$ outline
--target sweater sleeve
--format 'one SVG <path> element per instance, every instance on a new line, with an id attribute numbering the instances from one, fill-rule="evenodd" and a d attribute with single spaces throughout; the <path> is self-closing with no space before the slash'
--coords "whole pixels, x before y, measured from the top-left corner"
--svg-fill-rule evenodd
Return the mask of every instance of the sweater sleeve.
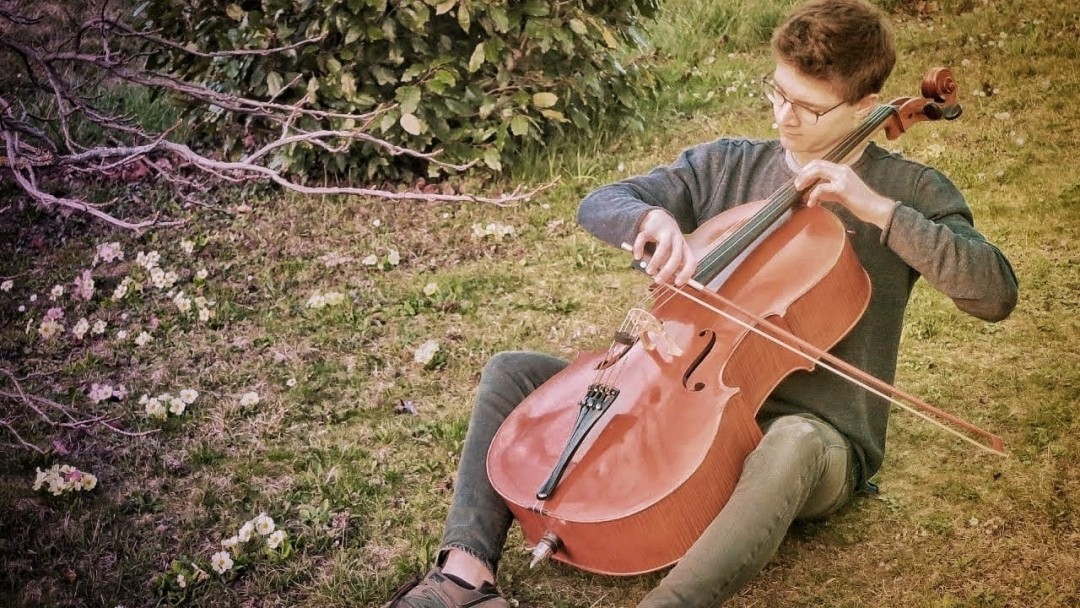
<path id="1" fill-rule="evenodd" d="M 927 167 L 915 187 L 914 202 L 921 210 L 908 201 L 901 201 L 882 233 L 882 241 L 935 288 L 950 297 L 960 310 L 987 321 L 998 321 L 1007 317 L 1016 305 L 1018 297 L 1018 283 L 1012 267 L 1001 251 L 987 241 L 974 227 L 970 211 L 956 187 L 942 174 Z"/>
<path id="2" fill-rule="evenodd" d="M 623 243 L 632 243 L 637 234 L 640 222 L 648 211 L 661 207 L 674 217 L 684 233 L 691 233 L 697 226 L 696 209 L 705 204 L 710 194 L 710 178 L 705 174 L 710 164 L 707 143 L 683 151 L 672 164 L 655 168 L 650 172 L 602 187 L 592 192 L 583 199 L 578 210 L 578 222 L 587 230 L 604 241 L 617 246 Z"/>

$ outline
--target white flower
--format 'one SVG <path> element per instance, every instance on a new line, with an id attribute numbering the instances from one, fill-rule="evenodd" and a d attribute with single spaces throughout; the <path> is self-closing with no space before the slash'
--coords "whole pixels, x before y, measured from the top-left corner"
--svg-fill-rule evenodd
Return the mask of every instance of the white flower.
<path id="1" fill-rule="evenodd" d="M 277 549 L 284 541 L 286 537 L 285 531 L 279 529 L 270 534 L 267 540 L 267 547 L 270 549 Z"/>
<path id="2" fill-rule="evenodd" d="M 377 218 L 372 221 L 372 226 L 376 228 L 381 227 L 382 223 L 380 219 Z"/>
<path id="3" fill-rule="evenodd" d="M 145 331 L 141 331 L 134 341 L 139 347 L 144 346 L 153 340 L 153 337 L 149 333 Z"/>
<path id="4" fill-rule="evenodd" d="M 187 584 L 186 579 L 183 573 L 178 573 L 176 578 L 177 584 L 181 589 L 185 588 Z"/>
<path id="5" fill-rule="evenodd" d="M 255 530 L 261 535 L 265 536 L 271 534 L 275 529 L 275 524 L 272 518 L 264 513 L 256 517 L 254 521 Z"/>
<path id="6" fill-rule="evenodd" d="M 415 362 L 426 365 L 432 361 L 439 350 L 439 343 L 434 340 L 428 340 L 419 346 L 414 353 L 414 358 Z"/>
<path id="7" fill-rule="evenodd" d="M 157 251 L 153 251 L 146 253 L 140 251 L 137 255 L 136 263 L 149 271 L 157 266 L 160 260 L 160 255 Z"/>
<path id="8" fill-rule="evenodd" d="M 261 401 L 259 396 L 256 392 L 252 391 L 245 393 L 240 397 L 239 404 L 244 407 L 252 406 L 257 404 Z"/>
<path id="9" fill-rule="evenodd" d="M 399 266 L 401 259 L 399 252 L 395 249 L 391 249 L 388 253 L 387 258 L 387 262 L 392 266 Z"/>
<path id="10" fill-rule="evenodd" d="M 13 281 L 9 279 L 3 281 L 0 285 L 0 291 L 7 292 L 11 291 L 13 287 Z"/>
<path id="11" fill-rule="evenodd" d="M 296 386 L 297 382 L 295 378 L 291 377 L 285 383 L 287 387 L 291 388 Z"/>
<path id="12" fill-rule="evenodd" d="M 180 242 L 180 248 L 182 252 L 189 255 L 193 253 L 194 247 L 194 242 L 189 240 L 185 239 Z"/>
<path id="13" fill-rule="evenodd" d="M 39 326 L 38 330 L 40 335 L 46 340 L 51 339 L 64 331 L 63 325 L 56 321 L 52 320 L 44 320 Z"/>
<path id="14" fill-rule="evenodd" d="M 116 335 L 116 339 L 122 341 L 126 339 L 129 333 L 125 330 L 119 330 Z"/>
<path id="15" fill-rule="evenodd" d="M 80 318 L 71 331 L 73 335 L 77 338 L 81 340 L 87 331 L 90 329 L 90 325 L 86 318 Z"/>
<path id="16" fill-rule="evenodd" d="M 195 274 L 195 278 L 200 281 L 205 280 L 208 276 L 208 271 L 204 268 L 199 268 Z"/>
<path id="17" fill-rule="evenodd" d="M 163 289 L 166 283 L 165 276 L 165 272 L 162 268 L 154 266 L 148 269 L 150 274 L 150 278 L 151 284 L 160 289 Z"/>
<path id="18" fill-rule="evenodd" d="M 233 562 L 231 555 L 228 551 L 220 551 L 215 553 L 211 557 L 211 568 L 219 574 L 223 574 L 232 568 Z"/>
<path id="19" fill-rule="evenodd" d="M 240 542 L 246 542 L 250 540 L 251 536 L 254 531 L 254 526 L 252 522 L 248 521 L 243 524 L 240 529 L 237 536 Z"/>
<path id="20" fill-rule="evenodd" d="M 198 312 L 198 320 L 201 322 L 206 322 L 213 316 L 213 312 L 206 308 L 199 307 Z"/>
<path id="21" fill-rule="evenodd" d="M 366 266 L 376 266 L 378 263 L 378 258 L 375 254 L 371 254 L 364 258 L 361 263 Z"/>
<path id="22" fill-rule="evenodd" d="M 182 291 L 180 291 L 171 299 L 181 313 L 186 313 L 190 311 L 192 307 L 192 300 L 186 297 Z"/>
<path id="23" fill-rule="evenodd" d="M 195 401 L 199 394 L 195 389 L 183 389 L 179 392 L 179 396 L 182 401 L 187 404 L 191 404 Z"/>
<path id="24" fill-rule="evenodd" d="M 95 266 L 98 260 L 108 263 L 116 259 L 123 260 L 124 256 L 123 252 L 118 242 L 99 244 L 94 262 Z"/>
<path id="25" fill-rule="evenodd" d="M 118 301 L 124 298 L 128 291 L 131 281 L 130 277 L 125 277 L 116 287 L 111 297 L 111 301 Z"/>
<path id="26" fill-rule="evenodd" d="M 239 537 L 235 535 L 231 537 L 222 541 L 221 546 L 225 549 L 229 549 L 240 543 Z"/>
<path id="27" fill-rule="evenodd" d="M 59 298 L 63 296 L 64 292 L 64 287 L 61 285 L 55 285 L 50 292 L 50 300 L 54 301 Z"/>
<path id="28" fill-rule="evenodd" d="M 81 479 L 81 491 L 89 491 L 93 490 L 96 486 L 98 481 L 95 475 L 88 473 L 83 473 Z"/>
<path id="29" fill-rule="evenodd" d="M 106 321 L 101 319 L 97 319 L 94 323 L 90 330 L 92 334 L 96 335 L 100 335 L 104 333 L 106 329 L 107 325 Z"/>
<path id="30" fill-rule="evenodd" d="M 114 395 L 113 388 L 109 385 L 100 385 L 94 382 L 89 393 L 89 397 L 95 404 L 110 398 Z"/>
<path id="31" fill-rule="evenodd" d="M 433 282 L 428 282 L 423 289 L 424 295 L 431 297 L 439 291 L 439 287 L 437 283 Z"/>
<path id="32" fill-rule="evenodd" d="M 186 404 L 181 398 L 173 397 L 168 400 L 169 406 L 168 411 L 174 415 L 180 416 L 185 412 Z"/>
<path id="33" fill-rule="evenodd" d="M 167 411 L 161 402 L 156 398 L 149 398 L 145 404 L 145 413 L 149 418 L 164 419 L 167 417 Z"/>
<path id="34" fill-rule="evenodd" d="M 33 487 L 34 492 L 40 490 L 44 487 L 53 495 L 58 496 L 66 492 L 93 490 L 97 484 L 97 478 L 92 474 L 81 471 L 69 465 L 61 465 L 57 464 L 44 471 L 39 468 L 36 469 L 36 477 Z"/>

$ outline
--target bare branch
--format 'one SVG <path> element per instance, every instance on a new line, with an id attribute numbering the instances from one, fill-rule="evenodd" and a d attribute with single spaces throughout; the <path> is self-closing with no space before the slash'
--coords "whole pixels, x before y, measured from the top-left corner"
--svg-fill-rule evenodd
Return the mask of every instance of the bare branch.
<path id="1" fill-rule="evenodd" d="M 53 101 L 43 118 L 0 97 L 0 130 L 5 156 L 0 157 L 0 174 L 6 171 L 26 194 L 44 206 L 69 208 L 129 230 L 181 223 L 160 221 L 156 218 L 134 221 L 113 215 L 86 201 L 49 192 L 49 179 L 74 173 L 109 180 L 156 179 L 172 188 L 189 204 L 201 204 L 192 193 L 206 194 L 212 183 L 267 182 L 304 195 L 349 195 L 401 201 L 472 202 L 506 205 L 529 199 L 555 182 L 530 190 L 518 188 L 509 194 L 494 196 L 395 191 L 361 186 L 308 186 L 274 168 L 275 156 L 294 146 L 314 146 L 333 153 L 344 153 L 356 142 L 376 147 L 391 156 L 408 156 L 448 171 L 461 172 L 476 166 L 477 161 L 457 165 L 440 160 L 441 151 L 423 152 L 394 144 L 370 133 L 375 122 L 397 104 L 385 104 L 363 114 L 314 109 L 306 96 L 292 104 L 279 101 L 279 97 L 302 81 L 298 75 L 266 101 L 242 97 L 145 68 L 147 53 L 128 44 L 113 45 L 111 38 L 142 41 L 153 47 L 210 58 L 283 53 L 323 40 L 319 36 L 281 47 L 210 52 L 193 49 L 162 37 L 157 31 L 138 31 L 102 12 L 79 27 L 69 39 L 48 47 L 17 38 L 6 28 L 0 28 L 0 50 L 7 48 L 21 59 L 29 82 Z M 237 161 L 220 160 L 172 140 L 178 124 L 160 133 L 148 132 L 132 119 L 103 110 L 87 89 L 111 80 L 181 95 L 196 103 L 261 120 L 280 127 L 277 136 Z M 0 18 L 28 28 L 37 21 L 0 10 Z M 86 123 L 104 134 L 104 142 L 91 142 L 81 139 Z"/>
<path id="2" fill-rule="evenodd" d="M 45 397 L 28 393 L 24 391 L 19 381 L 11 371 L 0 367 L 0 372 L 14 387 L 14 392 L 0 390 L 0 398 L 4 398 L 31 411 L 35 418 L 52 427 L 73 429 L 82 428 L 104 427 L 117 434 L 132 437 L 144 436 L 158 432 L 158 429 L 136 432 L 120 429 L 114 424 L 121 419 L 116 416 L 100 415 L 86 418 L 74 415 L 70 408 Z M 22 447 L 44 454 L 45 450 L 23 439 L 10 419 L 0 419 L 0 424 L 12 434 Z M 39 405 L 58 411 L 69 421 L 61 422 L 50 417 Z"/>
<path id="3" fill-rule="evenodd" d="M 154 33 L 138 31 L 119 21 L 103 18 L 88 24 L 92 27 L 98 25 L 117 30 L 120 36 L 142 39 L 160 46 L 205 58 L 231 57 L 252 55 L 267 56 L 293 50 L 323 41 L 325 35 L 306 39 L 290 45 L 261 49 L 239 49 L 223 51 L 207 52 L 185 46 L 159 36 Z"/>

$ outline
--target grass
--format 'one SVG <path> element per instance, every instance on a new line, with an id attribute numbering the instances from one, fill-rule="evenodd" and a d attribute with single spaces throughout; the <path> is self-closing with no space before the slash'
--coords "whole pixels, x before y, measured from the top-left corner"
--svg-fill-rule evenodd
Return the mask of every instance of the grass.
<path id="1" fill-rule="evenodd" d="M 766 110 L 746 94 L 770 61 L 759 34 L 741 17 L 749 6 L 671 0 L 654 31 L 663 82 L 643 133 L 618 131 L 529 152 L 508 169 L 507 185 L 560 178 L 559 184 L 528 204 L 503 209 L 230 193 L 219 206 L 251 208 L 232 217 L 203 212 L 186 227 L 134 236 L 14 208 L 4 211 L 1 275 L 16 277 L 13 291 L 0 294 L 0 353 L 29 389 L 85 413 L 118 416 L 128 431 L 157 431 L 140 439 L 32 424 L 9 400 L 0 402 L 3 420 L 19 420 L 23 436 L 51 449 L 45 457 L 4 443 L 0 472 L 0 604 L 18 606 L 379 606 L 398 584 L 428 567 L 439 539 L 476 379 L 486 359 L 502 349 L 536 349 L 564 356 L 602 345 L 645 285 L 621 252 L 602 245 L 573 225 L 576 202 L 593 187 L 668 162 L 685 146 L 720 135 L 769 136 Z M 1009 321 L 988 325 L 962 315 L 946 298 L 920 283 L 908 310 L 897 385 L 1002 435 L 1011 451 L 1007 460 L 983 455 L 902 412 L 893 417 L 879 496 L 858 500 L 828 522 L 796 526 L 772 563 L 734 602 L 739 606 L 1073 606 L 1080 602 L 1080 528 L 1075 505 L 1080 499 L 1080 361 L 1078 343 L 1080 166 L 1075 154 L 1077 76 L 1072 63 L 1080 21 L 1048 0 L 992 2 L 963 0 L 921 16 L 906 2 L 894 6 L 902 57 L 885 97 L 910 95 L 926 67 L 951 65 L 959 81 L 966 114 L 956 124 L 924 124 L 887 146 L 943 168 L 969 196 L 979 228 L 1007 253 L 1021 281 L 1021 303 Z M 558 564 L 531 572 L 515 530 L 500 575 L 501 588 L 522 607 L 629 607 L 660 579 L 658 575 L 621 579 L 583 574 Z M 25 328 L 41 319 L 52 284 L 70 284 L 101 242 L 122 241 L 126 261 L 94 267 L 100 297 L 79 305 L 64 295 L 68 329 L 81 314 L 109 320 L 108 338 L 45 343 Z M 181 289 L 216 302 L 214 318 L 204 323 L 182 314 L 156 289 L 116 304 L 104 297 L 130 272 L 137 251 L 159 250 L 165 267 L 178 269 Z M 178 587 L 176 573 L 207 566 L 219 543 L 263 511 L 289 532 L 289 554 L 251 552 L 231 573 Z M 30 489 L 35 470 L 63 461 L 97 474 L 101 484 L 92 492 L 56 498 Z M 186 414 L 162 424 L 144 419 L 136 396 L 187 388 L 201 392 Z M 129 398 L 91 405 L 85 390 L 93 382 L 125 383 Z M 157 319 L 153 342 L 143 348 L 115 338 L 117 328 L 148 329 Z M 343 293 L 344 303 L 315 311 L 304 305 L 314 291 Z M 516 228 L 507 239 L 474 238 L 473 227 L 495 222 Z M 414 361 L 414 350 L 431 338 L 441 349 L 428 366 Z M 260 403 L 240 406 L 241 394 L 257 391 Z M 181 238 L 197 243 L 191 257 L 178 250 Z M 199 266 L 210 272 L 202 283 L 191 277 Z M 409 401 L 416 415 L 395 413 Z"/>

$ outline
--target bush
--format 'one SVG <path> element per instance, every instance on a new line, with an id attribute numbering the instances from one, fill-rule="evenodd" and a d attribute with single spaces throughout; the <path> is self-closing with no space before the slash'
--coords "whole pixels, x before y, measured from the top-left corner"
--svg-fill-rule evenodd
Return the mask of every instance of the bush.
<path id="1" fill-rule="evenodd" d="M 565 129 L 589 130 L 601 115 L 616 112 L 636 120 L 639 100 L 650 89 L 646 76 L 627 56 L 626 42 L 645 43 L 634 26 L 657 12 L 659 0 L 508 0 L 242 0 L 232 5 L 209 0 L 150 0 L 139 10 L 144 26 L 158 29 L 165 37 L 209 51 L 283 47 L 316 37 L 320 41 L 275 54 L 208 58 L 180 52 L 159 53 L 151 58 L 151 66 L 234 94 L 291 103 L 306 98 L 321 108 L 348 113 L 382 112 L 368 128 L 371 134 L 394 144 L 421 151 L 444 150 L 440 160 L 458 163 L 480 158 L 494 171 L 526 139 L 541 141 Z M 367 179 L 403 178 L 422 169 L 437 177 L 438 168 L 412 165 L 371 144 L 362 144 L 343 154 L 295 146 L 276 159 L 289 173 Z M 197 137 L 224 147 L 226 156 L 236 158 L 267 134 L 267 125 L 202 108 L 189 108 L 187 118 Z"/>

